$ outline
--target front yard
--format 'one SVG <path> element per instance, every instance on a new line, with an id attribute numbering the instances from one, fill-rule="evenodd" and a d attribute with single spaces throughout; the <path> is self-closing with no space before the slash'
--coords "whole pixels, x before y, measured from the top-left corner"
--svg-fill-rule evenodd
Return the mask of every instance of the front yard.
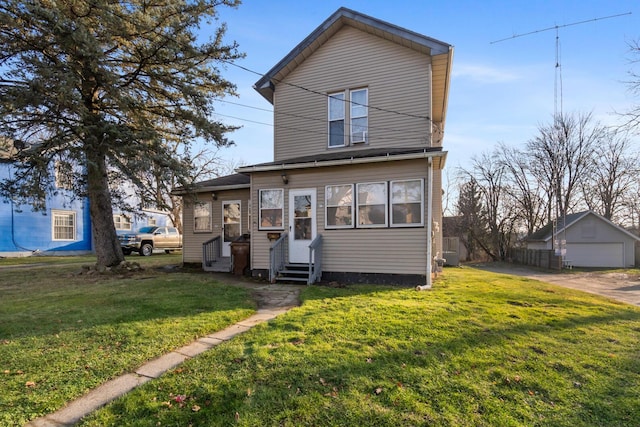
<path id="1" fill-rule="evenodd" d="M 550 426 L 637 425 L 640 415 L 640 309 L 537 281 L 467 268 L 448 270 L 431 291 L 376 286 L 304 287 L 302 306 L 216 347 L 125 396 L 85 419 L 83 426 L 224 426 L 335 426 L 396 426 L 400 425 L 489 426 L 546 425 Z M 0 280 L 0 374 L 0 425 L 16 425 L 56 408 L 116 373 L 130 371 L 145 360 L 250 314 L 253 307 L 244 290 L 213 283 L 198 272 L 168 273 L 150 269 L 126 279 L 81 283 L 68 267 L 60 267 L 60 280 L 32 269 L 3 271 Z"/>

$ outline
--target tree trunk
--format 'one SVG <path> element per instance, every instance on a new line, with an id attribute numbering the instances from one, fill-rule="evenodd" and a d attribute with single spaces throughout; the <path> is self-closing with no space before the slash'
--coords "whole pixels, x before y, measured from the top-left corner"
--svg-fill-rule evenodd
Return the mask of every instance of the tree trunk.
<path id="1" fill-rule="evenodd" d="M 105 155 L 95 150 L 87 150 L 87 182 L 90 210 L 91 224 L 98 265 L 109 266 L 114 266 L 119 264 L 125 259 L 118 239 L 113 221 L 111 196 L 108 184 L 107 171 Z"/>

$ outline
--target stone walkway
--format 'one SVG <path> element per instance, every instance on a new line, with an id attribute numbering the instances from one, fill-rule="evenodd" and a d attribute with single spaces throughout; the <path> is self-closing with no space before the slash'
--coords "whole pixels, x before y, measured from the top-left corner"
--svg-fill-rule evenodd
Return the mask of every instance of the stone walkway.
<path id="1" fill-rule="evenodd" d="M 212 276 L 221 282 L 252 289 L 252 294 L 258 305 L 257 313 L 225 329 L 201 338 L 190 344 L 148 362 L 141 366 L 133 373 L 126 374 L 105 383 L 78 399 L 71 402 L 65 407 L 53 413 L 27 423 L 24 427 L 57 427 L 72 426 L 78 422 L 85 416 L 143 384 L 159 377 L 167 371 L 223 342 L 227 341 L 259 324 L 270 320 L 299 305 L 299 295 L 301 287 L 296 285 L 267 284 L 239 278 L 224 274 Z"/>

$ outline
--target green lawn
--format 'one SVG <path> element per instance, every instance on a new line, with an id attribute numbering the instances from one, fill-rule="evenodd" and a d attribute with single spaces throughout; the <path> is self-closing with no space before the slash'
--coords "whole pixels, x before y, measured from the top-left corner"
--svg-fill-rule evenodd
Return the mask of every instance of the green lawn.
<path id="1" fill-rule="evenodd" d="M 431 291 L 354 285 L 343 289 L 313 286 L 304 289 L 302 306 L 206 352 L 159 379 L 145 385 L 87 418 L 82 426 L 379 426 L 637 426 L 640 419 L 640 309 L 590 295 L 530 280 L 471 269 L 450 269 Z"/>
<path id="2" fill-rule="evenodd" d="M 168 264 L 180 264 L 180 255 L 155 255 L 149 258 L 129 257 L 129 261 L 138 261 L 145 267 L 144 271 L 128 275 L 78 275 L 81 263 L 95 263 L 95 258 L 81 257 L 50 258 L 46 257 L 0 260 L 0 426 L 21 425 L 29 420 L 63 407 L 67 401 L 76 398 L 105 381 L 126 372 L 130 372 L 145 362 L 192 341 L 197 337 L 212 333 L 253 314 L 255 306 L 246 290 L 223 285 L 198 272 L 170 272 L 156 267 Z"/>

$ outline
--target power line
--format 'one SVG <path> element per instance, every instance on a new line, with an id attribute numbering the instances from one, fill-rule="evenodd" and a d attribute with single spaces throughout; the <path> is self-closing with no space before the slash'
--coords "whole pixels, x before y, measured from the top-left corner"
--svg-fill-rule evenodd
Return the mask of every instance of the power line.
<path id="1" fill-rule="evenodd" d="M 359 103 L 349 100 L 345 101 L 355 105 L 365 106 L 365 107 L 380 111 L 399 115 L 413 118 L 424 119 L 429 121 L 433 120 L 430 117 L 426 116 L 415 115 L 410 113 L 406 113 L 374 106 L 369 104 L 363 104 Z M 322 92 L 321 92 L 288 82 L 274 78 L 275 82 L 281 83 L 293 87 L 318 95 L 328 98 L 332 96 Z M 265 77 L 266 75 L 256 71 L 227 60 L 221 60 L 221 62 L 225 63 L 261 77 Z"/>

